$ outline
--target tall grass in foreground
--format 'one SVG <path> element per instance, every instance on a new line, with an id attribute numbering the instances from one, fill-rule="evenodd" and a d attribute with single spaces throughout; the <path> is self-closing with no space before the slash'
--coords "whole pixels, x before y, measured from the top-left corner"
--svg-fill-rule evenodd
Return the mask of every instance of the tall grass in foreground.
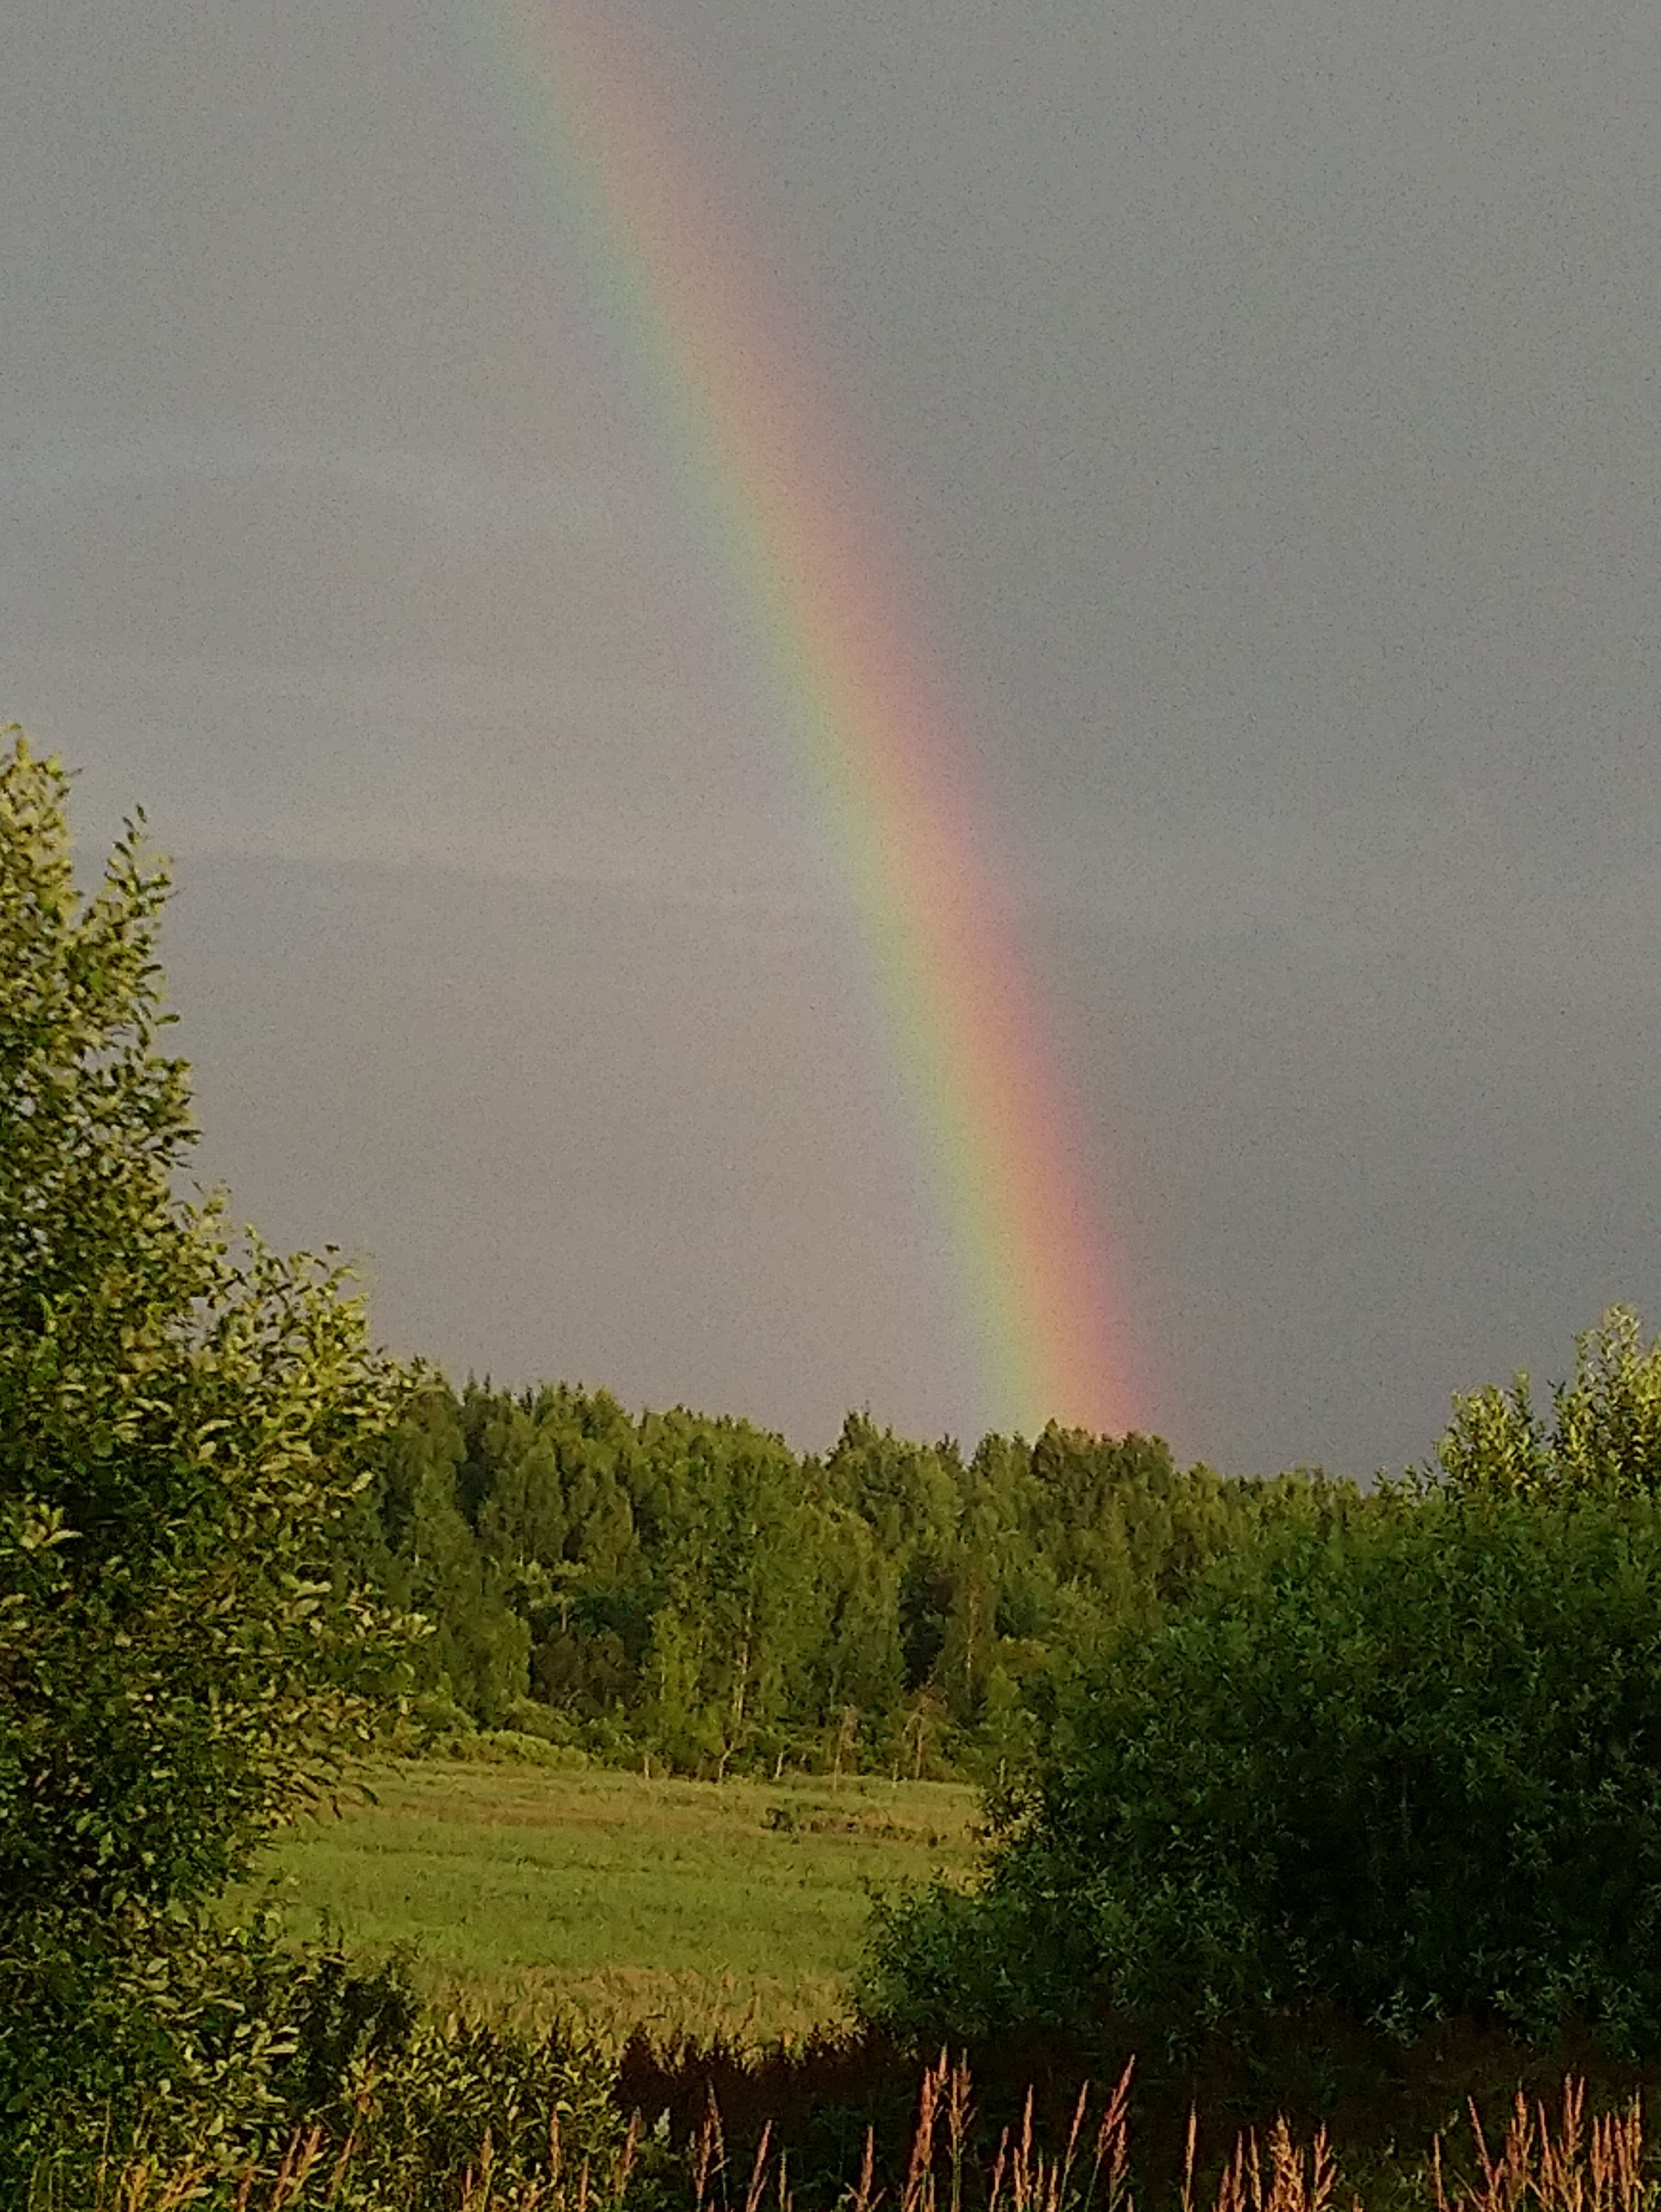
<path id="1" fill-rule="evenodd" d="M 1129 2170 L 1129 2066 L 1092 2129 L 1088 2087 L 1080 2092 L 1068 2136 L 1057 2151 L 1036 2141 L 1031 2095 L 1019 2125 L 1004 2130 L 989 2158 L 977 2142 L 970 2070 L 942 2059 L 922 2076 L 914 2132 L 904 2172 L 880 2179 L 871 2133 L 858 2169 L 836 2192 L 799 2200 L 788 2163 L 765 2129 L 747 2167 L 729 2166 L 719 2111 L 713 2106 L 683 2155 L 643 2138 L 637 2116 L 603 2160 L 566 2158 L 558 2112 L 550 2115 L 545 2171 L 533 2178 L 501 2178 L 488 2131 L 466 2166 L 435 2187 L 414 2191 L 359 2172 L 360 2124 L 373 2106 L 373 2085 L 366 2086 L 344 2142 L 319 2124 L 296 2130 L 273 2161 L 228 2170 L 205 2155 L 167 2165 L 143 2158 L 106 2160 L 92 2181 L 92 2196 L 33 2192 L 29 2212 L 1136 2212 Z M 1646 2171 L 1640 2100 L 1588 2120 L 1584 2082 L 1567 2079 L 1556 2117 L 1518 2093 L 1498 2147 L 1492 2147 L 1474 2105 L 1457 2173 L 1451 2171 L 1439 2136 L 1425 2166 L 1389 2176 L 1388 2203 L 1427 2212 L 1656 2212 L 1661 2189 Z M 1202 2188 L 1196 2176 L 1196 2116 L 1189 2116 L 1185 2166 L 1172 2212 L 1367 2212 L 1362 2196 L 1344 2187 L 1324 2129 L 1301 2144 L 1281 2118 L 1266 2137 L 1242 2135 L 1220 2174 Z"/>

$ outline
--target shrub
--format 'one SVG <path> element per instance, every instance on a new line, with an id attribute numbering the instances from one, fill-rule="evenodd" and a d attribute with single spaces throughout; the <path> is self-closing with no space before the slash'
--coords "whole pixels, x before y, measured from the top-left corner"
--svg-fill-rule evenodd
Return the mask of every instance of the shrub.
<path id="1" fill-rule="evenodd" d="M 969 1894 L 941 1887 L 879 1910 L 864 1998 L 873 2016 L 915 2033 L 979 2039 L 1024 2023 L 1180 2053 L 1211 2037 L 1265 2048 L 1322 2019 L 1402 2043 L 1440 2021 L 1468 2020 L 1533 2041 L 1585 2027 L 1616 2051 L 1661 2045 L 1661 1509 L 1652 1498 L 1445 1492 L 1402 1486 L 1339 1532 L 1284 1531 L 1215 1570 L 1189 1604 L 1147 1632 L 1123 1633 L 1104 1652 L 1071 1716 L 1067 1746 L 997 1811 L 989 1873 Z"/>
<path id="2" fill-rule="evenodd" d="M 365 1966 L 332 1949 L 295 1960 L 273 1957 L 256 1993 L 258 2014 L 271 2036 L 271 2057 L 258 2101 L 200 2106 L 186 2126 L 177 2111 L 154 2112 L 97 2142 L 71 2124 L 39 2145 L 26 2201 L 42 2209 L 118 2203 L 124 2212 L 198 2203 L 227 2207 L 327 2203 L 370 2212 L 512 2202 L 526 2205 L 590 2200 L 582 2169 L 592 2169 L 599 2203 L 606 2176 L 625 2174 L 634 2150 L 616 2102 L 617 2063 L 593 2039 L 570 2027 L 542 2033 L 509 2024 L 422 2012 L 400 1958 Z M 290 2191 L 281 2177 L 299 2165 L 311 2176 L 312 2188 Z M 572 2185 L 563 2199 L 556 2185 L 566 2172 Z M 472 2186 L 487 2172 L 491 2188 Z"/>

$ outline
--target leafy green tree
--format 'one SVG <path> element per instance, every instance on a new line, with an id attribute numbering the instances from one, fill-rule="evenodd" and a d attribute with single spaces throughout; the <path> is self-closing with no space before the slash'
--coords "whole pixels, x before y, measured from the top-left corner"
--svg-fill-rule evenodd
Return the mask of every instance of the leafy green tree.
<path id="1" fill-rule="evenodd" d="M 268 1833 L 335 1775 L 405 1638 L 398 1621 L 342 1576 L 338 1540 L 368 1474 L 368 1446 L 396 1411 L 405 1380 L 367 1346 L 362 1313 L 333 1260 L 283 1259 L 228 1232 L 222 1200 L 182 1194 L 193 1138 L 185 1063 L 165 1054 L 155 935 L 169 881 L 131 824 L 88 897 L 72 879 L 65 772 L 9 730 L 0 764 L 0 2139 L 16 2142 L 38 2112 L 72 2089 L 110 2095 L 258 2063 L 237 1941 L 218 1930 L 210 1910 L 227 1883 L 247 1872 Z"/>
<path id="2" fill-rule="evenodd" d="M 1005 1801 L 989 1875 L 972 1894 L 938 1889 L 889 1907 L 879 1919 L 868 2002 L 879 2016 L 934 2041 L 1037 2027 L 1158 2054 L 1220 2037 L 1250 2063 L 1327 2033 L 1410 2040 L 1434 2022 L 1463 2019 L 1536 2044 L 1584 2028 L 1628 2053 L 1661 2047 L 1661 1505 L 1648 1497 L 1531 1497 L 1401 1486 L 1335 1524 L 1290 1514 L 1216 1563 L 1184 1602 L 1111 1638 L 1049 1756 Z"/>
<path id="3" fill-rule="evenodd" d="M 1573 1491 L 1652 1495 L 1661 1492 L 1661 1338 L 1645 1346 L 1640 1317 L 1630 1308 L 1615 1306 L 1576 1340 L 1576 1371 L 1572 1380 L 1554 1387 L 1550 1422 L 1535 1413 L 1529 1375 L 1520 1371 L 1509 1391 L 1494 1386 L 1455 1400 L 1455 1419 L 1437 1451 L 1442 1478 L 1456 1490 L 1495 1491 L 1530 1497 Z"/>

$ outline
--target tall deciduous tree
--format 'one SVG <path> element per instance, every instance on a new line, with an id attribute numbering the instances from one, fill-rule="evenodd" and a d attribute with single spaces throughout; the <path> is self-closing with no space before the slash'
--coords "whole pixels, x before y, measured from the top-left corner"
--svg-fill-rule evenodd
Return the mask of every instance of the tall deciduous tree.
<path id="1" fill-rule="evenodd" d="M 344 1744 L 365 1726 L 373 1680 L 400 1643 L 399 1624 L 342 1579 L 336 1533 L 364 1478 L 365 1447 L 393 1415 L 405 1380 L 367 1345 L 362 1313 L 333 1260 L 283 1259 L 228 1231 L 221 1200 L 184 1194 L 193 1138 L 186 1064 L 164 1052 L 156 935 L 169 879 L 131 824 L 88 896 L 75 887 L 67 823 L 68 775 L 9 729 L 0 757 L 0 2111 L 12 2124 L 71 2082 L 104 2093 L 216 2063 L 210 2047 L 235 2014 L 231 1957 L 208 1909 L 272 1829 L 328 1777 Z"/>

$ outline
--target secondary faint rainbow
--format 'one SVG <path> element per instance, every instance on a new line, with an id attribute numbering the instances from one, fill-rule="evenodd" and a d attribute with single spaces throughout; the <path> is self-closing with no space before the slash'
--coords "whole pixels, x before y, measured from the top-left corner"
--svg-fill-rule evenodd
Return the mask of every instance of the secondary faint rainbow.
<path id="1" fill-rule="evenodd" d="M 665 448 L 665 466 L 699 501 L 749 653 L 765 665 L 802 805 L 852 910 L 930 1197 L 949 1231 L 955 1299 L 989 1425 L 1031 1431 L 1050 1418 L 1105 1431 L 1135 1425 L 1128 1325 L 1080 1134 L 1005 890 L 959 715 L 916 627 L 876 520 L 849 485 L 851 447 L 797 358 L 709 179 L 681 150 L 666 95 L 620 9 L 556 0 L 499 0 L 502 57 L 525 128 L 545 157 L 566 222 L 581 228 L 597 308 L 618 324 Z"/>

